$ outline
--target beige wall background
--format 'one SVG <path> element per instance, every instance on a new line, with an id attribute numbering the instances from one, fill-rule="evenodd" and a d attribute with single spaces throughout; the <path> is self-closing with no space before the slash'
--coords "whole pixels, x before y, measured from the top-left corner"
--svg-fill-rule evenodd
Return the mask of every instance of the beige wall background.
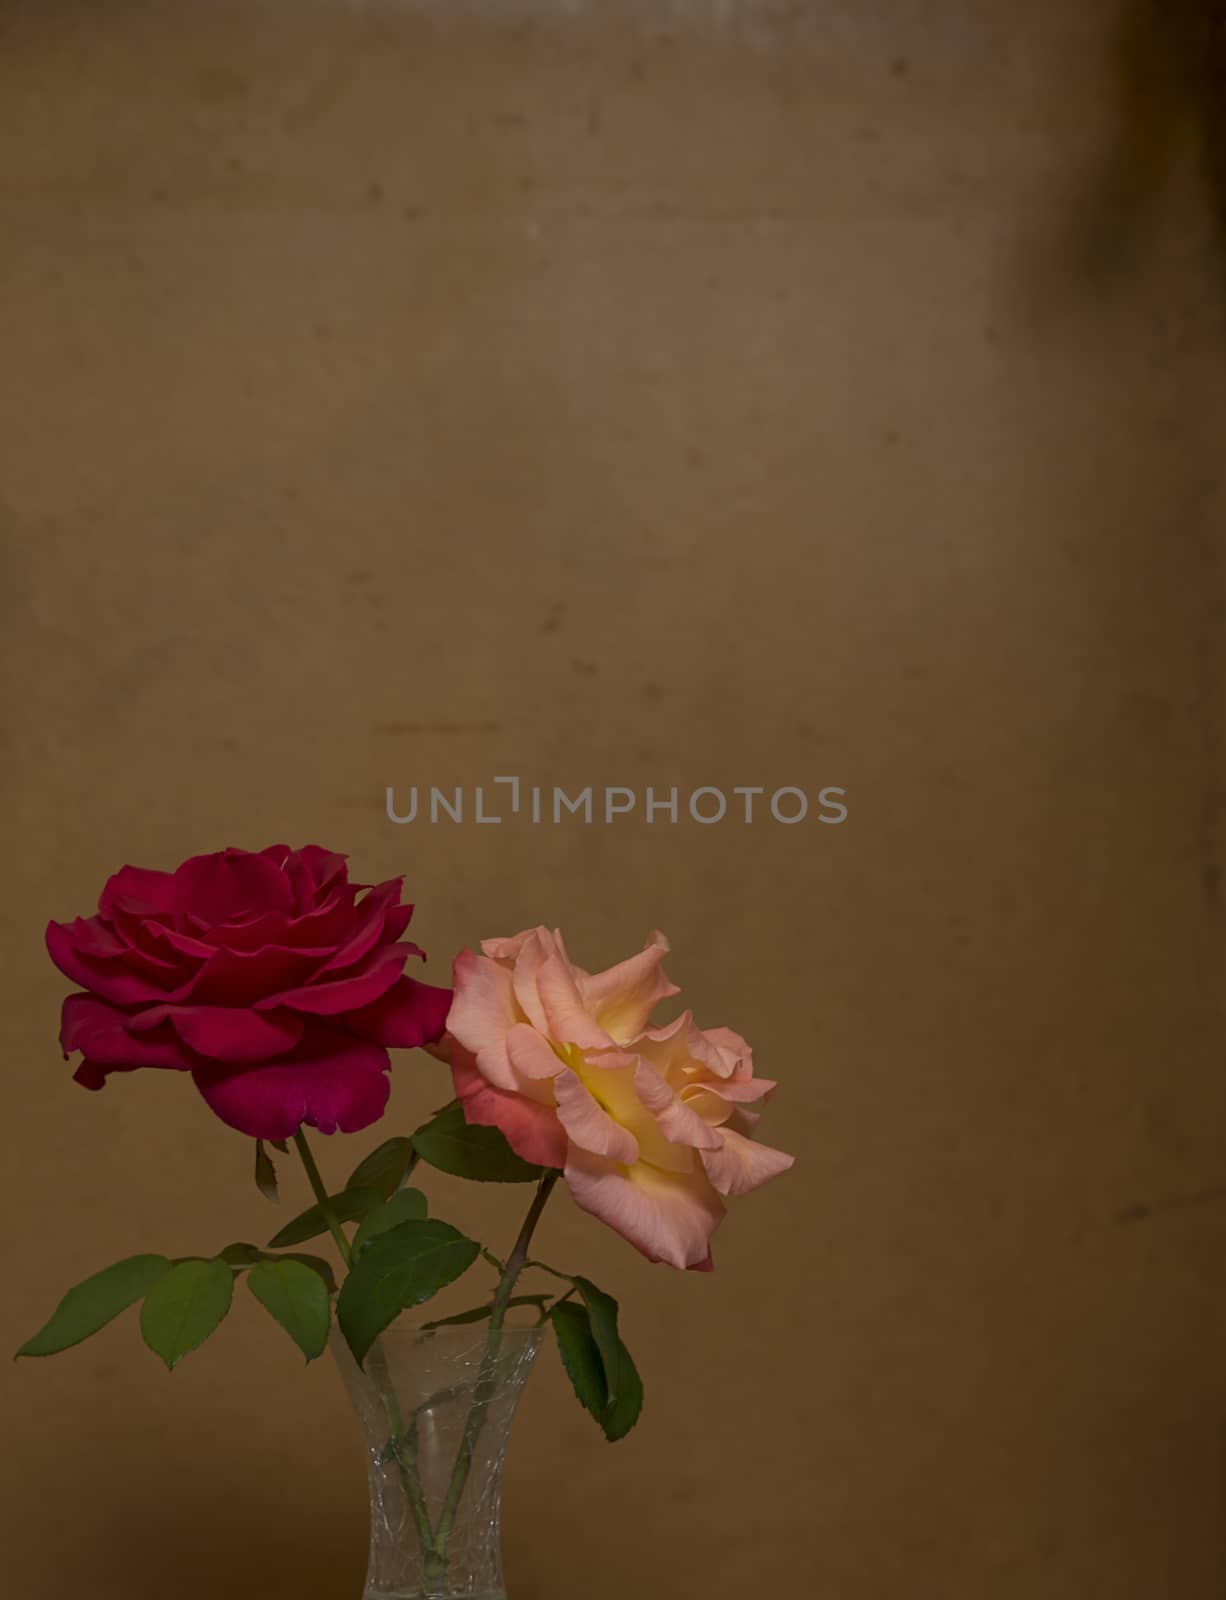
<path id="1" fill-rule="evenodd" d="M 62 983 L 41 952 L 44 921 L 89 910 L 107 872 L 233 844 L 318 840 L 349 852 L 360 877 L 406 872 L 436 982 L 460 944 L 548 920 L 592 966 L 616 959 L 659 923 L 698 1016 L 744 1030 L 781 1088 L 763 1132 L 799 1155 L 794 1174 L 737 1207 L 709 1279 L 654 1269 L 563 1200 L 546 1219 L 541 1250 L 618 1292 L 649 1395 L 641 1428 L 611 1449 L 577 1410 L 550 1351 L 518 1420 L 506 1497 L 506 1556 L 513 1600 L 794 1595 L 833 1600 L 1209 1600 L 1226 1592 L 1226 1082 L 1220 1001 L 1222 269 L 1189 139 L 1152 195 L 1131 192 L 1113 68 L 1114 5 L 878 0 L 861 4 L 449 5 L 8 0 L 0 12 L 0 503 L 5 555 L 4 1338 L 15 1348 L 70 1282 L 132 1250 L 205 1251 L 278 1224 L 249 1182 L 249 1151 L 172 1075 L 143 1074 L 92 1097 L 72 1085 L 54 1040 Z M 367 1538 L 359 1442 L 334 1371 L 307 1370 L 247 1295 L 219 1336 L 168 1378 L 125 1320 L 68 1357 L 2 1368 L 4 1435 L 3 1600 L 357 1600 Z M 385 784 L 472 785 L 507 771 L 544 784 L 846 786 L 845 826 L 393 827 L 383 814 Z M 386 1131 L 409 1128 L 440 1101 L 440 1068 L 402 1055 Z M 525 1197 L 499 1190 L 478 1208 L 439 1178 L 436 1202 L 505 1244 Z M 321 1151 L 339 1181 L 375 1133 Z"/>

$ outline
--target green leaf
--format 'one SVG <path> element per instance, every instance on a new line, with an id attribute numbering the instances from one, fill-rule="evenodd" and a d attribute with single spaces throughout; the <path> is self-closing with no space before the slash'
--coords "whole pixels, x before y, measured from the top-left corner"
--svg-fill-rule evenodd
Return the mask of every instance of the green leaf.
<path id="1" fill-rule="evenodd" d="M 309 1362 L 322 1354 L 327 1345 L 331 1309 L 328 1291 L 318 1273 L 302 1262 L 291 1258 L 264 1260 L 254 1266 L 248 1276 L 248 1286 L 257 1299 L 298 1345 Z"/>
<path id="2" fill-rule="evenodd" d="M 326 1233 L 329 1227 L 319 1204 L 309 1208 L 284 1226 L 269 1242 L 269 1248 L 276 1249 L 302 1242 Z M 373 1189 L 347 1189 L 330 1197 L 329 1204 L 338 1220 L 344 1222 L 360 1219 L 383 1198 Z"/>
<path id="3" fill-rule="evenodd" d="M 457 1104 L 446 1108 L 413 1134 L 412 1141 L 421 1158 L 439 1170 L 466 1179 L 488 1182 L 528 1182 L 540 1179 L 542 1169 L 521 1159 L 511 1148 L 500 1129 L 467 1123 L 462 1107 Z"/>
<path id="4" fill-rule="evenodd" d="M 275 1203 L 279 1200 L 275 1167 L 264 1146 L 263 1140 L 256 1140 L 255 1177 L 256 1186 L 265 1198 Z"/>
<path id="5" fill-rule="evenodd" d="M 389 1139 L 370 1154 L 355 1168 L 346 1185 L 347 1189 L 372 1188 L 386 1201 L 404 1184 L 413 1160 L 413 1140 L 405 1136 L 397 1136 Z"/>
<path id="6" fill-rule="evenodd" d="M 370 1242 L 345 1279 L 338 1300 L 338 1322 L 360 1366 L 375 1339 L 402 1310 L 422 1302 L 459 1277 L 476 1260 L 480 1247 L 448 1224 L 430 1219 L 404 1222 Z"/>
<path id="7" fill-rule="evenodd" d="M 423 1331 L 442 1327 L 477 1323 L 490 1317 L 492 1310 L 492 1304 L 486 1304 L 463 1312 L 422 1324 Z M 507 1303 L 507 1310 L 530 1305 L 543 1312 L 548 1297 L 543 1295 L 513 1296 Z"/>
<path id="8" fill-rule="evenodd" d="M 330 1296 L 336 1292 L 337 1286 L 333 1269 L 328 1261 L 313 1255 L 297 1252 L 288 1252 L 282 1257 L 270 1259 L 284 1259 L 297 1262 L 313 1271 L 323 1282 L 327 1292 Z"/>
<path id="9" fill-rule="evenodd" d="M 322 1279 L 329 1293 L 335 1292 L 336 1286 L 334 1273 L 329 1263 L 323 1258 L 298 1252 L 290 1252 L 283 1254 L 273 1254 L 245 1242 L 239 1242 L 226 1246 L 217 1257 L 237 1271 L 245 1270 L 263 1261 L 291 1260 L 299 1262 L 313 1271 Z"/>
<path id="10" fill-rule="evenodd" d="M 82 1281 L 67 1292 L 46 1324 L 17 1351 L 18 1356 L 47 1356 L 72 1347 L 98 1331 L 128 1307 L 144 1297 L 171 1268 L 171 1262 L 160 1254 L 141 1254 L 122 1260 Z"/>
<path id="11" fill-rule="evenodd" d="M 608 1386 L 608 1400 L 611 1405 L 616 1399 L 620 1366 L 619 1361 L 618 1302 L 584 1277 L 575 1277 L 572 1281 L 580 1293 L 589 1315 L 591 1330 L 600 1355 Z"/>
<path id="12" fill-rule="evenodd" d="M 599 1423 L 608 1407 L 608 1390 L 603 1366 L 586 1308 L 571 1302 L 561 1302 L 554 1306 L 550 1314 L 562 1362 L 579 1401 Z"/>
<path id="13" fill-rule="evenodd" d="M 188 1259 L 175 1264 L 154 1286 L 145 1299 L 141 1315 L 141 1331 L 146 1343 L 172 1369 L 182 1357 L 198 1347 L 217 1327 L 230 1309 L 233 1292 L 233 1271 L 226 1262 L 214 1257 L 210 1260 Z"/>
<path id="14" fill-rule="evenodd" d="M 219 1252 L 217 1258 L 236 1270 L 241 1270 L 254 1265 L 264 1258 L 264 1252 L 248 1242 L 234 1242 Z"/>
<path id="15" fill-rule="evenodd" d="M 388 1200 L 371 1209 L 364 1218 L 353 1240 L 352 1248 L 355 1256 L 375 1237 L 387 1232 L 405 1221 L 424 1219 L 427 1215 L 427 1198 L 421 1191 L 414 1188 L 406 1188 L 396 1193 Z"/>
<path id="16" fill-rule="evenodd" d="M 602 1425 L 607 1439 L 614 1443 L 625 1436 L 638 1420 L 643 1405 L 643 1388 L 641 1378 L 625 1344 L 618 1338 L 618 1362 L 615 1379 L 610 1383 L 610 1388 L 615 1390 L 616 1398 L 612 1399 L 602 1420 Z"/>
<path id="17" fill-rule="evenodd" d="M 271 1140 L 264 1141 L 280 1153 L 285 1155 L 288 1151 L 288 1144 L 286 1140 L 281 1139 Z"/>
<path id="18" fill-rule="evenodd" d="M 616 1353 L 611 1359 L 611 1381 L 594 1334 L 592 1320 L 587 1306 L 568 1301 L 555 1304 L 550 1314 L 563 1363 L 579 1400 L 598 1422 L 609 1440 L 614 1443 L 631 1430 L 640 1415 L 643 1398 L 641 1379 L 624 1343 L 618 1337 Z"/>

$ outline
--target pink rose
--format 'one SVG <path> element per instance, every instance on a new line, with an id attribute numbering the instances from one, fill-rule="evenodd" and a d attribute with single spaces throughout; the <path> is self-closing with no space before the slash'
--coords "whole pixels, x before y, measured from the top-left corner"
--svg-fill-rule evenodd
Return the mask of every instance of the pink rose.
<path id="1" fill-rule="evenodd" d="M 602 973 L 589 974 L 569 961 L 559 933 L 538 927 L 509 938 L 485 940 L 480 955 L 465 949 L 455 962 L 454 991 L 444 1044 L 468 1122 L 498 1126 L 521 1158 L 562 1170 L 576 1203 L 613 1227 L 651 1259 L 682 1268 L 710 1268 L 710 1236 L 724 1216 L 723 1196 L 744 1194 L 792 1165 L 792 1157 L 754 1141 L 755 1114 L 744 1107 L 769 1095 L 775 1083 L 753 1077 L 750 1046 L 729 1029 L 699 1030 L 688 1012 L 661 1028 L 647 1025 L 658 1001 L 678 993 L 659 968 L 669 943 L 654 932 L 642 952 Z"/>
<path id="2" fill-rule="evenodd" d="M 345 857 L 312 845 L 296 851 L 277 844 L 257 853 L 232 848 L 191 858 L 171 873 L 126 866 L 105 883 L 96 917 L 48 925 L 46 946 L 57 967 L 83 989 L 63 1002 L 60 1037 L 63 1050 L 84 1053 L 75 1081 L 98 1090 L 111 1073 L 148 1067 L 189 1071 L 206 1102 L 223 1121 L 254 1138 L 288 1139 L 305 1121 L 325 1133 L 359 1130 L 380 1118 L 389 1095 L 387 1046 L 417 1046 L 440 1037 L 451 992 L 401 976 L 407 958 L 423 953 L 411 943 L 398 943 L 414 908 L 400 904 L 400 878 L 372 886 L 349 883 Z"/>

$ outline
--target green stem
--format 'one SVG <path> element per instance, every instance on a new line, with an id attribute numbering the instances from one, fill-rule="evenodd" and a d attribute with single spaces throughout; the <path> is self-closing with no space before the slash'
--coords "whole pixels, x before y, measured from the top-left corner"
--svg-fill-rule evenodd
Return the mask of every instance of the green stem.
<path id="1" fill-rule="evenodd" d="M 434 1548 L 426 1568 L 426 1579 L 441 1579 L 446 1569 L 448 1544 L 455 1517 L 471 1468 L 475 1446 L 485 1423 L 487 1409 L 496 1389 L 496 1366 L 500 1334 L 515 1284 L 526 1263 L 531 1238 L 560 1173 L 552 1170 L 543 1176 L 505 1267 L 492 1303 L 490 1326 L 472 1402 L 434 1535 Z"/>
<path id="2" fill-rule="evenodd" d="M 306 1138 L 303 1128 L 299 1127 L 294 1136 L 294 1142 L 317 1202 L 344 1262 L 348 1266 L 352 1264 L 352 1253 L 349 1241 L 332 1206 L 317 1165 Z"/>
<path id="3" fill-rule="evenodd" d="M 434 1553 L 434 1537 L 418 1471 L 418 1421 L 415 1413 L 407 1431 L 381 1345 L 377 1340 L 366 1356 L 366 1369 L 376 1388 L 388 1420 L 389 1432 L 388 1447 L 394 1457 L 418 1535 L 419 1542 L 428 1560 Z"/>

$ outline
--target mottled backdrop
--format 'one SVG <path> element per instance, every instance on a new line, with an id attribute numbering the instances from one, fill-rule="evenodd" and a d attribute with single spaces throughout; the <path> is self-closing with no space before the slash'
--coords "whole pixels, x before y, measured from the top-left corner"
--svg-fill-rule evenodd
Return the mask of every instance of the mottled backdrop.
<path id="1" fill-rule="evenodd" d="M 44 921 L 85 910 L 108 870 L 234 844 L 318 840 L 351 853 L 359 877 L 406 872 L 436 982 L 459 944 L 546 919 L 593 965 L 616 959 L 659 923 L 699 1017 L 747 1032 L 780 1090 L 763 1133 L 798 1153 L 796 1172 L 738 1207 L 709 1278 L 655 1268 L 561 1201 L 540 1248 L 619 1292 L 649 1397 L 640 1430 L 607 1448 L 544 1360 L 517 1426 L 506 1502 L 513 1600 L 800 1596 L 823 1600 L 1217 1600 L 1226 1585 L 1226 1110 L 1221 977 L 1223 283 L 1190 113 L 1144 122 L 1146 91 L 1121 85 L 1117 7 L 981 0 L 566 5 L 4 0 L 0 10 L 0 511 L 4 542 L 4 1317 L 9 1348 L 40 1322 L 64 1284 L 131 1250 L 203 1251 L 276 1225 L 249 1181 L 249 1150 L 168 1073 L 76 1089 L 54 1041 L 61 982 L 40 949 Z M 168 1378 L 125 1320 L 71 1356 L 3 1368 L 2 1600 L 358 1600 L 366 1536 L 359 1442 L 333 1371 L 309 1369 L 245 1293 L 221 1334 Z M 843 825 L 391 825 L 385 785 L 471 785 L 507 772 L 544 784 L 845 786 Z M 390 1119 L 403 1130 L 446 1097 L 436 1064 L 401 1058 Z M 357 1154 L 333 1142 L 322 1157 L 339 1180 Z"/>

